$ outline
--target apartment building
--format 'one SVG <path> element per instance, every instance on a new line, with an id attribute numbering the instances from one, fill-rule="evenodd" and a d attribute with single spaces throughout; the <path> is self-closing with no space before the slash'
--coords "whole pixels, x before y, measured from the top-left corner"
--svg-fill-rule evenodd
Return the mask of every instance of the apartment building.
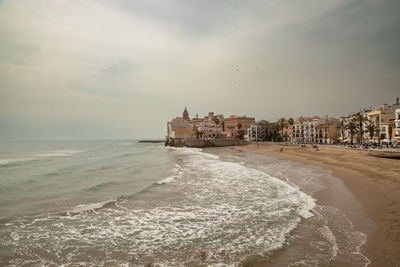
<path id="1" fill-rule="evenodd" d="M 248 134 L 247 134 L 249 142 L 250 141 L 261 141 L 265 140 L 266 136 L 266 126 L 267 122 L 264 120 L 254 123 L 248 130 Z"/>
<path id="2" fill-rule="evenodd" d="M 395 136 L 393 140 L 398 144 L 400 144 L 400 108 L 397 108 L 395 111 L 394 128 Z"/>

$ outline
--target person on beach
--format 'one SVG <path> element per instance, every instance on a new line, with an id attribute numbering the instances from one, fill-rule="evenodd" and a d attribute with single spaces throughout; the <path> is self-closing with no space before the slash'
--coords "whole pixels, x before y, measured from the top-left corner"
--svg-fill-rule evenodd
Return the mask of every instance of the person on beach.
<path id="1" fill-rule="evenodd" d="M 283 150 L 283 148 L 280 148 L 280 154 Z"/>

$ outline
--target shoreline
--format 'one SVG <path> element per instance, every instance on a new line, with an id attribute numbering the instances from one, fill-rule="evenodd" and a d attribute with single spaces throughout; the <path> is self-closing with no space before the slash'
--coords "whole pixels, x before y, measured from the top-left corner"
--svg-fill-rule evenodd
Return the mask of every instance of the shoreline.
<path id="1" fill-rule="evenodd" d="M 395 159 L 377 158 L 365 155 L 362 150 L 352 150 L 343 148 L 319 146 L 319 151 L 312 149 L 310 145 L 303 147 L 299 145 L 284 146 L 274 143 L 259 143 L 233 148 L 243 152 L 273 156 L 283 159 L 320 167 L 331 172 L 332 176 L 338 180 L 331 183 L 327 189 L 314 194 L 318 204 L 333 206 L 343 211 L 354 224 L 354 228 L 366 234 L 368 238 L 367 243 L 362 246 L 360 251 L 371 260 L 371 266 L 395 266 L 400 265 L 400 170 L 400 161 Z M 349 190 L 350 194 L 342 192 L 343 186 Z"/>

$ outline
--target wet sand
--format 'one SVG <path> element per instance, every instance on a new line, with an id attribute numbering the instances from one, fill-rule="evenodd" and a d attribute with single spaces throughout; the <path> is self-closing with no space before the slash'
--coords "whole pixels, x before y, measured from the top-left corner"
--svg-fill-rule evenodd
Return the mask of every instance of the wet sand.
<path id="1" fill-rule="evenodd" d="M 371 266 L 400 266 L 400 160 L 366 156 L 365 151 L 325 146 L 319 146 L 319 152 L 310 146 L 292 145 L 284 146 L 273 143 L 258 143 L 234 148 L 245 152 L 277 156 L 281 158 L 321 167 L 332 171 L 332 175 L 340 179 L 361 203 L 362 207 L 358 207 L 351 198 L 345 197 L 335 182 L 328 188 L 315 196 L 319 204 L 332 206 L 341 209 L 352 221 L 356 229 L 368 235 L 367 244 L 362 247 L 362 251 L 371 261 Z"/>

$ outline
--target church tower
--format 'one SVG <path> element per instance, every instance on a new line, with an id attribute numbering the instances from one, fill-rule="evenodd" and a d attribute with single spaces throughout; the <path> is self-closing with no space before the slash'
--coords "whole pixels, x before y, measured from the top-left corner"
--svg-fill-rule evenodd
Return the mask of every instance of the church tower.
<path id="1" fill-rule="evenodd" d="M 190 120 L 188 112 L 186 108 L 186 106 L 183 112 L 183 119 L 184 119 L 188 121 Z"/>

